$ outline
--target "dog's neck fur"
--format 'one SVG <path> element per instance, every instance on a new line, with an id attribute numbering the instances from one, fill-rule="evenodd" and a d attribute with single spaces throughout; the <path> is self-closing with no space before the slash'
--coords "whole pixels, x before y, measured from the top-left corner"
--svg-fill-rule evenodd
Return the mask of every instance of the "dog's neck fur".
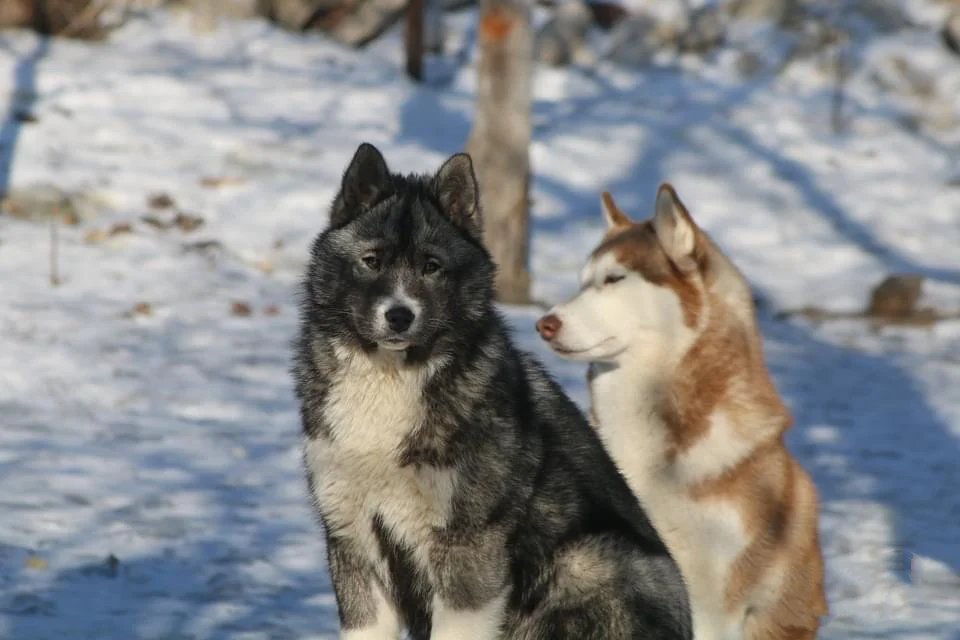
<path id="1" fill-rule="evenodd" d="M 629 455 L 643 455 L 647 462 L 623 465 L 632 468 L 664 469 L 686 458 L 690 469 L 676 469 L 684 482 L 699 482 L 724 472 L 762 443 L 779 438 L 790 425 L 790 415 L 780 399 L 764 364 L 761 342 L 754 324 L 742 322 L 744 314 L 732 309 L 717 295 L 705 292 L 696 328 L 687 331 L 672 345 L 660 345 L 642 354 L 628 355 L 616 364 L 595 364 L 591 366 L 590 383 L 595 418 L 609 445 L 624 451 L 646 447 L 637 443 L 663 443 L 658 449 Z M 709 438 L 711 429 L 722 429 L 738 443 L 730 452 L 720 452 L 714 458 L 698 452 L 696 445 Z M 654 437 L 637 438 L 641 434 Z"/>
<path id="2" fill-rule="evenodd" d="M 452 464 L 456 454 L 454 443 L 462 426 L 458 418 L 470 415 L 489 387 L 494 371 L 481 365 L 491 351 L 506 347 L 507 337 L 499 322 L 493 322 L 478 339 L 476 347 L 461 351 L 457 359 L 447 351 L 434 354 L 424 361 L 409 362 L 405 351 L 367 351 L 336 340 L 325 341 L 316 355 L 331 372 L 324 410 L 330 436 L 356 451 L 385 456 L 404 466 L 423 464 L 444 467 Z M 441 413 L 426 410 L 429 405 L 442 406 L 448 411 Z"/>

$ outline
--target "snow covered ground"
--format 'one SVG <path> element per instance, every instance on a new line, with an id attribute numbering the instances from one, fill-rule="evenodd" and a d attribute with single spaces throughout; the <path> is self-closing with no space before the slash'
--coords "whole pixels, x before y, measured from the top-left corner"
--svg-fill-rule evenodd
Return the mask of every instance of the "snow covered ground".
<path id="1" fill-rule="evenodd" d="M 39 41 L 28 33 L 0 33 L 0 179 L 15 191 L 53 185 L 72 194 L 85 219 L 59 229 L 61 286 L 49 286 L 49 226 L 0 214 L 0 639 L 333 638 L 337 621 L 321 544 L 299 469 L 298 418 L 287 371 L 295 318 L 293 292 L 311 236 L 321 228 L 340 174 L 359 141 L 373 141 L 397 170 L 431 170 L 466 140 L 474 96 L 473 68 L 441 69 L 449 81 L 419 88 L 401 77 L 396 33 L 359 54 L 314 37 L 291 36 L 258 21 L 225 24 L 215 33 L 197 37 L 180 17 L 155 12 L 135 20 L 102 44 Z M 817 59 L 797 62 L 781 75 L 740 78 L 729 50 L 707 63 L 687 60 L 641 73 L 601 65 L 597 70 L 538 70 L 536 79 L 533 265 L 535 297 L 549 304 L 572 291 L 580 263 L 602 231 L 596 196 L 609 188 L 627 211 L 646 216 L 657 182 L 672 180 L 699 220 L 742 267 L 757 289 L 772 369 L 797 418 L 790 445 L 815 477 L 823 498 L 822 530 L 831 613 L 821 637 L 958 640 L 960 630 L 960 322 L 876 331 L 861 321 L 775 321 L 775 312 L 811 304 L 839 310 L 862 308 L 871 287 L 889 272 L 911 271 L 928 277 L 925 303 L 945 311 L 960 311 L 960 66 L 923 27 L 873 39 L 862 48 L 845 104 L 847 131 L 836 135 L 830 128 L 831 78 Z M 585 403 L 583 372 L 541 349 L 532 329 L 537 308 L 508 309 L 520 342 L 541 354 L 575 397 Z M 936 79 L 922 104 L 881 82 L 900 57 Z M 166 192 L 180 210 L 205 220 L 197 230 L 157 229 L 175 214 L 148 207 L 147 199 Z M 464 46 L 470 15 L 454 19 L 452 49 Z M 921 25 L 936 8 L 919 1 L 912 3 Z M 906 124 L 920 114 L 940 127 Z"/>

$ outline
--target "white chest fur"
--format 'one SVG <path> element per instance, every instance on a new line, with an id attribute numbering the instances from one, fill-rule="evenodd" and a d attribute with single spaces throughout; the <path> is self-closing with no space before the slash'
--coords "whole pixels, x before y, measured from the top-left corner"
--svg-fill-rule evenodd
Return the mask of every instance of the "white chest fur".
<path id="1" fill-rule="evenodd" d="M 609 371 L 596 376 L 592 384 L 594 409 L 601 438 L 680 566 L 690 592 L 696 640 L 740 637 L 740 614 L 725 611 L 724 592 L 731 566 L 749 542 L 740 514 L 733 505 L 722 501 L 693 499 L 690 492 L 691 481 L 705 465 L 701 464 L 699 453 L 692 458 L 682 455 L 672 460 L 666 455 L 669 447 L 665 425 L 656 417 L 653 398 L 639 396 L 631 391 L 644 386 L 633 376 L 626 376 L 622 371 Z M 722 455 L 729 443 L 718 451 Z"/>
<path id="2" fill-rule="evenodd" d="M 359 354 L 349 354 L 342 359 L 343 365 L 331 384 L 325 405 L 324 418 L 332 437 L 305 441 L 305 461 L 314 478 L 314 498 L 324 513 L 328 526 L 356 541 L 371 561 L 380 562 L 379 545 L 371 525 L 376 515 L 393 537 L 413 549 L 416 557 L 425 563 L 431 534 L 434 528 L 443 526 L 449 514 L 455 479 L 453 471 L 399 466 L 397 454 L 403 440 L 422 423 L 424 409 L 421 394 L 426 374 L 423 370 L 398 368 L 395 363 L 382 361 Z"/>
<path id="3" fill-rule="evenodd" d="M 324 410 L 324 419 L 339 447 L 360 453 L 394 452 L 408 434 L 420 426 L 423 416 L 422 390 L 427 378 L 427 370 L 421 367 L 413 368 L 396 366 L 391 353 L 369 356 L 364 354 L 345 350 L 339 353 L 341 364 L 331 384 Z"/>
<path id="4" fill-rule="evenodd" d="M 601 366 L 591 384 L 592 408 L 598 422 L 597 427 L 602 439 L 636 494 L 647 493 L 643 488 L 655 478 L 666 474 L 668 443 L 663 425 L 653 417 L 656 409 L 653 397 L 635 391 L 651 385 L 650 378 L 641 372 L 629 372 L 618 369 L 605 369 Z"/>

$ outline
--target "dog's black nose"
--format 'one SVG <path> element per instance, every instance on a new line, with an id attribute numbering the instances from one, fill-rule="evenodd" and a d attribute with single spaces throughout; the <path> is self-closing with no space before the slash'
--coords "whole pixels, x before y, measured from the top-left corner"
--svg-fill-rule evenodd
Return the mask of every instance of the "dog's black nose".
<path id="1" fill-rule="evenodd" d="M 391 330 L 398 333 L 406 331 L 411 325 L 415 317 L 414 313 L 408 308 L 404 306 L 393 306 L 385 312 L 385 318 Z"/>

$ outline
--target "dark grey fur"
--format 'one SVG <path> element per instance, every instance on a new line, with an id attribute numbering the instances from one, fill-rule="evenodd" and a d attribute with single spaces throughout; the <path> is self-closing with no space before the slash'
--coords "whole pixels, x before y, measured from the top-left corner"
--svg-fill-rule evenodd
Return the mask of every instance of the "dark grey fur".
<path id="1" fill-rule="evenodd" d="M 374 623 L 373 588 L 385 592 L 414 639 L 429 639 L 434 597 L 457 610 L 478 609 L 497 595 L 507 593 L 501 628 L 503 637 L 517 640 L 684 639 L 692 636 L 685 590 L 675 563 L 582 414 L 534 359 L 516 351 L 493 304 L 493 265 L 482 243 L 477 187 L 468 155 L 453 156 L 433 178 L 391 174 L 378 150 L 362 144 L 349 167 L 330 214 L 331 226 L 316 239 L 303 287 L 302 320 L 294 370 L 307 445 L 345 438 L 325 420 L 332 383 L 342 365 L 338 348 L 375 358 L 384 337 L 373 321 L 377 302 L 398 285 L 421 306 L 419 321 L 410 332 L 408 347 L 396 357 L 397 368 L 433 367 L 419 392 L 426 409 L 422 423 L 412 425 L 399 446 L 381 461 L 384 475 L 449 469 L 457 480 L 449 500 L 449 517 L 421 540 L 399 541 L 378 511 L 359 524 L 333 526 L 341 503 L 329 500 L 317 484 L 337 482 L 323 469 L 307 469 L 319 514 L 326 530 L 330 569 L 343 629 L 358 629 Z M 362 262 L 373 246 L 377 254 L 376 270 Z M 378 505 L 381 497 L 370 495 L 364 503 Z M 425 266 L 429 259 L 441 265 L 436 272 Z"/>

